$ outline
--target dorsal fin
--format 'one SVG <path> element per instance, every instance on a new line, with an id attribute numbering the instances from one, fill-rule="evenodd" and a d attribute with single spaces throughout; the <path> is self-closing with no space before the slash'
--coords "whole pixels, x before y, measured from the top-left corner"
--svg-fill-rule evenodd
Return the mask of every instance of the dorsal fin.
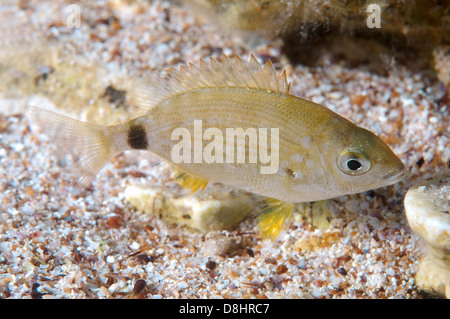
<path id="1" fill-rule="evenodd" d="M 252 89 L 257 89 L 289 94 L 289 85 L 287 81 L 285 72 L 278 78 L 273 65 L 269 59 L 266 63 L 263 68 L 255 56 L 252 53 L 249 63 L 245 63 L 240 57 L 236 57 L 234 63 L 231 59 L 224 55 L 221 63 L 211 57 L 209 64 L 201 59 L 199 66 L 189 63 L 189 67 L 181 66 L 179 70 L 171 69 L 169 72 L 169 78 L 170 92 L 175 93 L 191 89 L 213 87 L 226 87 L 231 88 L 236 87 Z"/>
<path id="2" fill-rule="evenodd" d="M 166 71 L 166 77 L 153 76 L 146 79 L 140 84 L 136 86 L 136 91 L 131 94 L 130 104 L 140 114 L 148 112 L 150 108 L 165 99 L 173 95 L 196 89 L 205 88 L 240 88 L 264 90 L 270 92 L 275 92 L 289 95 L 290 83 L 288 83 L 285 71 L 278 77 L 273 65 L 268 58 L 264 66 L 261 66 L 256 57 L 252 53 L 249 63 L 245 63 L 238 55 L 233 61 L 223 54 L 221 63 L 211 57 L 209 63 L 201 59 L 199 65 L 195 65 L 191 63 L 187 66 L 182 65 L 179 70 L 172 68 Z"/>

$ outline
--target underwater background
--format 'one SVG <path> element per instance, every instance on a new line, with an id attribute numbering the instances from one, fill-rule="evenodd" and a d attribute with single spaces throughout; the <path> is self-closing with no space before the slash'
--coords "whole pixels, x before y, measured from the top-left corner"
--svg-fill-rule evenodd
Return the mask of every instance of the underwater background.
<path id="1" fill-rule="evenodd" d="M 405 214 L 404 200 L 407 190 L 423 180 L 450 169 L 449 91 L 450 85 L 450 4 L 445 1 L 315 1 L 212 0 L 164 1 L 111 0 L 107 1 L 4 1 L 0 5 L 0 298 L 402 298 L 443 297 L 442 285 L 418 286 L 415 278 L 420 262 L 427 250 L 425 243 L 411 228 Z M 90 187 L 77 195 L 54 154 L 56 148 L 43 132 L 35 130 L 24 115 L 28 104 L 55 110 L 85 121 L 103 124 L 117 123 L 130 118 L 130 106 L 127 99 L 136 79 L 208 57 L 239 56 L 247 61 L 252 53 L 263 63 L 269 58 L 279 73 L 285 70 L 291 83 L 291 93 L 323 105 L 360 126 L 380 136 L 406 165 L 409 173 L 404 180 L 391 186 L 320 202 L 297 204 L 288 230 L 276 241 L 262 240 L 257 232 L 255 215 L 241 216 L 237 207 L 254 204 L 251 194 L 244 202 L 233 202 L 233 189 L 217 184 L 193 195 L 177 186 L 165 164 L 149 153 L 134 151 L 119 154 L 100 172 Z M 450 202 L 448 187 L 442 198 Z"/>

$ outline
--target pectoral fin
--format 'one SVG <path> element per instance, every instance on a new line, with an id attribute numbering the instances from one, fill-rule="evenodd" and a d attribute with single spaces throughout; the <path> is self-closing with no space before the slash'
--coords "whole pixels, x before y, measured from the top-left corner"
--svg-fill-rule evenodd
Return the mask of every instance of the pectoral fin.
<path id="1" fill-rule="evenodd" d="M 175 170 L 174 178 L 177 183 L 184 188 L 192 190 L 191 191 L 191 193 L 193 193 L 199 189 L 200 187 L 203 191 L 209 182 L 205 179 L 201 177 L 187 172 L 179 169 Z"/>
<path id="2" fill-rule="evenodd" d="M 267 199 L 266 204 L 263 209 L 262 213 L 258 217 L 258 225 L 264 238 L 269 238 L 274 241 L 279 235 L 283 229 L 285 225 L 287 225 L 289 221 L 293 211 L 293 204 L 289 204 L 278 200 L 272 199 Z"/>

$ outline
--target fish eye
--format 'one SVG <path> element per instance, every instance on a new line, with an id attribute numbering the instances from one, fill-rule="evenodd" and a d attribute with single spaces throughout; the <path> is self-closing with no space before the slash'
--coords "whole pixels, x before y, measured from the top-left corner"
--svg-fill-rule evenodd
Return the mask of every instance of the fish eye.
<path id="1" fill-rule="evenodd" d="M 340 170 L 349 175 L 360 175 L 365 173 L 370 170 L 371 164 L 367 157 L 360 152 L 355 150 L 344 150 L 340 155 L 338 159 L 338 165 Z"/>

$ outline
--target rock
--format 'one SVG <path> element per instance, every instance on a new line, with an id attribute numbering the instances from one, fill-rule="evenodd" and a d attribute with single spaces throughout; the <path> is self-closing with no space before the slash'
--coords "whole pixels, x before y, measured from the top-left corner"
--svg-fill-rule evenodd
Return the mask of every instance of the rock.
<path id="1" fill-rule="evenodd" d="M 177 188 L 168 188 L 128 186 L 125 191 L 125 196 L 128 201 L 140 211 L 150 214 L 157 214 L 161 219 L 190 227 L 197 230 L 206 232 L 213 230 L 231 229 L 237 226 L 253 210 L 254 204 L 250 196 L 233 192 L 229 190 L 218 190 L 213 187 L 209 187 L 203 191 L 188 195 L 184 192 L 180 192 Z"/>
<path id="2" fill-rule="evenodd" d="M 407 218 L 411 227 L 427 244 L 429 248 L 421 262 L 415 278 L 417 286 L 428 293 L 445 295 L 450 300 L 450 216 L 449 212 L 450 206 L 450 171 L 445 171 L 409 189 L 405 198 L 405 206 Z"/>

